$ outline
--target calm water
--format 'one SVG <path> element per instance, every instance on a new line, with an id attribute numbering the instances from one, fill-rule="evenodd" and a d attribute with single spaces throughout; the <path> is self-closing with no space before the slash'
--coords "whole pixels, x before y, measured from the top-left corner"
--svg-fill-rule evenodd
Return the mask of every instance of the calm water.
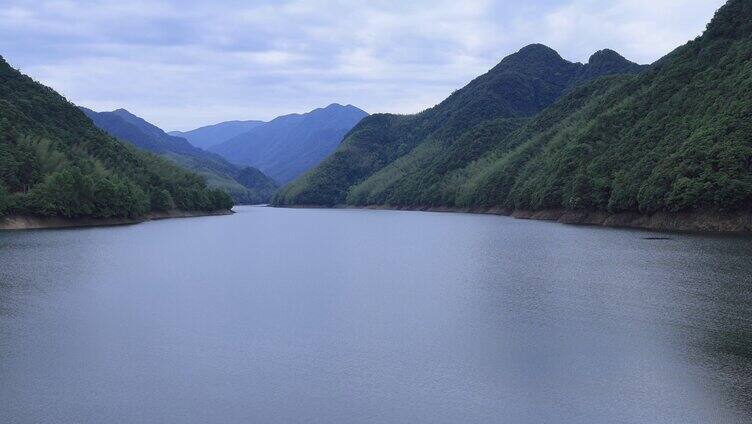
<path id="1" fill-rule="evenodd" d="M 233 216 L 161 221 L 128 227 L 0 233 L 0 423 L 697 423 L 748 423 L 752 421 L 752 239 L 670 234 L 670 240 L 645 240 L 656 233 L 571 226 L 490 216 L 357 210 L 292 210 L 246 207 Z"/>

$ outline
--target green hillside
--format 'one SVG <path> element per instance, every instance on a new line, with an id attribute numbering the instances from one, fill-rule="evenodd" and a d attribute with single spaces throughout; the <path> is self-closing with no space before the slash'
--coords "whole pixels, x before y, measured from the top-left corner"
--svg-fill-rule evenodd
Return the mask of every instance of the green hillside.
<path id="1" fill-rule="evenodd" d="M 502 206 L 507 208 L 536 210 L 558 208 L 650 213 L 661 211 L 675 212 L 702 209 L 730 211 L 750 208 L 752 200 L 752 3 L 742 0 L 731 0 L 719 11 L 703 36 L 676 50 L 649 71 L 636 77 L 623 77 L 600 80 L 565 97 L 523 129 L 504 139 L 504 144 L 517 146 L 512 150 L 496 152 L 463 170 L 462 183 L 453 202 L 459 206 Z"/>
<path id="2" fill-rule="evenodd" d="M 268 203 L 277 188 L 276 183 L 255 168 L 247 171 L 242 167 L 229 162 L 219 155 L 205 151 L 190 144 L 186 139 L 168 134 L 161 129 L 124 109 L 120 109 L 110 112 L 95 112 L 85 108 L 80 108 L 84 113 L 99 128 L 119 140 L 133 145 L 141 150 L 155 154 L 168 160 L 187 170 L 205 178 L 208 187 L 221 189 L 230 195 L 235 204 L 253 204 Z M 246 178 L 252 174 L 254 178 Z"/>
<path id="3" fill-rule="evenodd" d="M 363 119 L 346 137 L 337 150 L 317 167 L 281 190 L 273 199 L 277 205 L 297 204 L 333 205 L 345 202 L 349 189 L 415 150 L 414 156 L 394 165 L 395 169 L 389 176 L 382 176 L 371 187 L 387 191 L 395 176 L 404 174 L 403 165 L 419 169 L 433 151 L 441 152 L 458 141 L 466 131 L 489 120 L 503 118 L 524 118 L 534 116 L 553 102 L 572 86 L 603 73 L 637 73 L 643 68 L 626 60 L 614 52 L 604 51 L 594 55 L 588 64 L 572 63 L 561 58 L 554 50 L 542 45 L 531 45 L 506 58 L 487 73 L 477 78 L 436 106 L 416 115 L 377 114 Z M 361 190 L 355 197 L 359 199 L 370 198 L 379 203 L 390 195 L 386 193 L 365 193 Z M 479 152 L 468 152 L 468 158 L 474 158 Z M 459 152 L 464 150 L 462 146 L 453 148 Z M 452 164 L 454 159 L 446 158 Z"/>
<path id="4" fill-rule="evenodd" d="M 339 193 L 327 192 L 321 177 L 314 172 L 290 186 L 277 199 L 277 204 L 302 203 L 374 205 L 425 207 L 500 208 L 526 210 L 560 209 L 650 213 L 702 210 L 734 211 L 752 208 L 752 3 L 744 0 L 731 0 L 719 11 L 703 36 L 676 50 L 640 74 L 603 77 L 566 91 L 554 104 L 526 121 L 486 120 L 447 142 L 424 143 L 402 158 L 374 173 L 354 175 Z M 325 171 L 340 178 L 349 172 L 333 167 Z M 357 137 L 357 126 L 349 138 Z M 348 148 L 355 149 L 356 143 L 348 143 Z M 344 147 L 336 154 L 346 155 Z"/>
<path id="5" fill-rule="evenodd" d="M 152 211 L 165 211 L 176 209 L 188 211 L 229 209 L 232 205 L 231 199 L 220 190 L 208 190 L 202 178 L 184 171 L 162 160 L 121 143 L 98 130 L 80 110 L 51 89 L 36 82 L 12 68 L 0 57 L 0 214 L 25 214 L 49 216 L 108 218 L 117 217 L 140 217 Z"/>

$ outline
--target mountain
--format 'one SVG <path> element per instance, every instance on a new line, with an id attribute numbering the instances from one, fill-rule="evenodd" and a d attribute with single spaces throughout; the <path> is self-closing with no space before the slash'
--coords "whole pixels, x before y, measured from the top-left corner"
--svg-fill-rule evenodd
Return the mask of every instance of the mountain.
<path id="1" fill-rule="evenodd" d="M 752 1 L 731 0 L 718 11 L 702 36 L 677 49 L 640 74 L 598 78 L 570 90 L 543 112 L 523 122 L 506 121 L 502 118 L 481 122 L 460 136 L 450 149 L 471 152 L 461 161 L 409 161 L 373 174 L 353 174 L 363 169 L 363 148 L 352 140 L 363 140 L 364 123 L 355 128 L 339 150 L 318 168 L 286 188 L 275 199 L 276 204 L 305 203 L 328 204 L 346 202 L 360 205 L 373 204 L 410 207 L 450 207 L 528 211 L 566 210 L 635 218 L 664 216 L 674 220 L 662 226 L 673 228 L 723 228 L 711 220 L 752 210 L 752 38 Z M 673 221 L 690 216 L 699 221 L 686 225 Z M 733 228 L 748 224 L 728 221 Z M 342 161 L 338 156 L 348 155 L 349 162 Z"/>
<path id="2" fill-rule="evenodd" d="M 81 110 L 51 89 L 36 82 L 11 67 L 4 59 L 0 58 L 0 215 L 19 214 L 67 217 L 108 218 L 137 218 L 155 211 L 170 211 L 177 209 L 188 211 L 230 209 L 232 200 L 222 191 L 208 189 L 202 179 L 150 154 L 144 153 L 123 144 L 96 128 Z"/>
<path id="3" fill-rule="evenodd" d="M 616 73 L 635 73 L 645 69 L 610 51 L 595 53 L 588 64 L 572 63 L 561 58 L 557 52 L 541 44 L 533 44 L 502 60 L 497 66 L 454 93 L 438 105 L 415 115 L 376 114 L 366 118 L 353 128 L 334 153 L 312 170 L 278 192 L 274 201 L 278 205 L 300 204 L 329 205 L 345 203 L 351 187 L 360 184 L 392 163 L 393 171 L 372 186 L 373 192 L 358 194 L 376 205 L 389 197 L 388 192 L 396 179 L 407 171 L 403 166 L 421 169 L 433 161 L 449 161 L 452 167 L 459 167 L 480 156 L 491 145 L 470 147 L 475 138 L 462 138 L 463 134 L 480 124 L 493 119 L 511 119 L 506 123 L 500 123 L 502 131 L 509 131 L 520 124 L 519 119 L 529 118 L 537 114 L 573 87 L 597 76 Z M 444 157 L 449 149 L 466 156 L 456 158 Z M 394 161 L 413 153 L 399 163 Z"/>
<path id="4" fill-rule="evenodd" d="M 559 208 L 617 213 L 624 212 L 644 214 L 713 211 L 720 213 L 749 210 L 752 206 L 752 55 L 752 3 L 747 0 L 731 0 L 719 10 L 703 35 L 674 51 L 646 72 L 638 75 L 598 80 L 566 96 L 519 131 L 501 139 L 499 145 L 504 147 L 465 170 L 453 200 L 456 205 L 477 206 L 499 206 L 514 209 L 542 210 Z"/>
<path id="5" fill-rule="evenodd" d="M 343 106 L 338 104 L 332 104 L 324 108 L 319 108 L 307 113 L 281 116 L 211 148 L 210 151 L 220 154 L 230 161 L 258 168 L 278 182 L 285 183 L 293 179 L 317 164 L 334 150 L 348 131 L 368 114 L 362 110 L 352 105 Z"/>
<path id="6" fill-rule="evenodd" d="M 189 131 L 184 132 L 178 131 L 172 131 L 167 134 L 184 138 L 190 142 L 193 146 L 206 150 L 213 147 L 263 124 L 265 121 L 251 120 L 246 121 L 229 121 L 202 127 Z"/>
<path id="7" fill-rule="evenodd" d="M 235 203 L 255 204 L 268 202 L 276 188 L 276 184 L 256 169 L 246 170 L 231 163 L 220 156 L 200 149 L 190 144 L 186 139 L 169 135 L 159 128 L 124 109 L 120 109 L 110 112 L 95 112 L 85 108 L 81 108 L 96 126 L 118 139 L 131 144 L 138 148 L 161 156 L 184 168 L 204 177 L 210 187 L 222 189 L 232 197 Z M 249 179 L 247 175 L 255 175 Z"/>

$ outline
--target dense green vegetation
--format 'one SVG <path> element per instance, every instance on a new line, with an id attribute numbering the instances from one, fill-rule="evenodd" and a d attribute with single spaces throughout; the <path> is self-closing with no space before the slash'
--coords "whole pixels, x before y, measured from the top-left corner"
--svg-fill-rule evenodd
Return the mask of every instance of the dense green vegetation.
<path id="1" fill-rule="evenodd" d="M 278 188 L 277 184 L 267 176 L 257 169 L 252 167 L 244 167 L 234 176 L 235 180 L 245 187 L 253 187 L 254 193 L 257 193 L 257 197 L 248 202 L 248 204 L 255 204 L 268 203 Z"/>
<path id="2" fill-rule="evenodd" d="M 588 64 L 571 63 L 563 59 L 553 49 L 540 45 L 531 45 L 506 58 L 487 73 L 477 78 L 436 106 L 418 114 L 405 116 L 386 114 L 373 115 L 364 119 L 352 130 L 334 153 L 317 167 L 278 192 L 273 201 L 277 205 L 296 204 L 332 205 L 346 202 L 349 188 L 362 182 L 420 146 L 415 156 L 430 155 L 432 151 L 441 151 L 457 143 L 465 132 L 487 121 L 502 118 L 523 118 L 533 116 L 552 103 L 571 87 L 598 75 L 614 73 L 635 73 L 643 68 L 628 61 L 612 51 L 603 51 L 594 55 Z M 390 197 L 391 193 L 366 193 L 362 187 L 350 200 L 360 204 L 367 198 L 378 204 Z M 380 175 L 378 182 L 368 184 L 380 190 L 390 189 L 385 184 L 394 180 L 394 175 L 405 173 L 396 163 L 391 176 Z M 466 156 L 462 145 L 453 148 L 460 157 L 456 159 L 444 158 L 454 168 L 460 159 L 471 160 L 478 152 Z M 406 160 L 415 166 L 426 159 L 411 158 Z M 410 182 L 417 190 L 423 185 L 414 178 Z M 426 183 L 435 178 L 427 177 Z M 404 191 L 398 197 L 409 194 Z"/>
<path id="3" fill-rule="evenodd" d="M 479 158 L 492 149 L 498 149 L 504 137 L 521 127 L 528 120 L 523 118 L 500 118 L 481 123 L 469 130 L 452 143 L 443 143 L 437 140 L 430 140 L 419 145 L 409 153 L 397 159 L 367 179 L 362 183 L 352 187 L 347 198 L 347 203 L 358 205 L 386 204 L 391 205 L 443 205 L 453 200 L 458 182 L 454 172 Z"/>
<path id="4" fill-rule="evenodd" d="M 276 183 L 255 168 L 249 170 L 231 163 L 220 156 L 193 146 L 184 138 L 170 135 L 154 125 L 122 108 L 111 112 L 95 112 L 85 108 L 81 108 L 96 126 L 119 140 L 133 145 L 142 150 L 156 154 L 206 179 L 208 187 L 220 189 L 228 193 L 236 204 L 254 204 L 267 203 L 277 188 Z M 255 178 L 247 178 L 251 174 Z"/>
<path id="5" fill-rule="evenodd" d="M 372 204 L 398 206 L 449 206 L 469 208 L 561 209 L 649 213 L 699 210 L 749 210 L 752 206 L 752 1 L 730 0 L 718 13 L 703 36 L 676 50 L 640 74 L 599 78 L 566 91 L 558 101 L 524 123 L 488 119 L 443 142 L 423 142 L 396 161 L 383 160 L 384 155 L 370 156 L 386 165 L 369 167 L 365 172 L 351 172 L 358 167 L 345 167 L 337 161 L 337 154 L 360 166 L 356 158 L 367 157 L 350 151 L 368 149 L 350 140 L 322 167 L 286 188 L 276 199 L 278 204 L 301 203 L 329 204 L 345 202 L 362 205 Z M 381 149 L 392 145 L 383 125 L 372 128 L 370 136 Z M 326 191 L 325 177 L 338 178 L 339 189 Z M 358 138 L 366 126 L 354 130 L 347 140 Z M 421 126 L 409 134 L 421 134 Z"/>
<path id="6" fill-rule="evenodd" d="M 207 189 L 203 179 L 155 157 L 125 145 L 99 131 L 82 112 L 51 89 L 39 84 L 12 68 L 0 57 L 0 214 L 27 214 L 49 216 L 110 218 L 115 217 L 140 217 L 152 211 L 165 211 L 173 209 L 204 211 L 227 209 L 233 205 L 231 200 L 223 191 Z"/>
<path id="7" fill-rule="evenodd" d="M 509 153 L 493 154 L 469 172 L 454 202 L 462 206 L 501 206 L 518 209 L 542 209 L 559 208 L 650 213 L 661 211 L 677 212 L 698 209 L 738 210 L 752 206 L 752 48 L 752 3 L 734 0 L 721 9 L 703 36 L 678 49 L 647 72 L 639 76 L 601 80 L 564 98 L 531 124 L 540 128 L 530 134 L 515 133 L 505 142 L 519 146 Z M 561 116 L 545 122 L 553 113 Z"/>

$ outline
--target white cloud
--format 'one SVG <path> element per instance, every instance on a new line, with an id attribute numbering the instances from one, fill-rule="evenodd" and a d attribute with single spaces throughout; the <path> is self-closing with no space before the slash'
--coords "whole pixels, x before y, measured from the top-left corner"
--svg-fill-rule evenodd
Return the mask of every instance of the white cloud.
<path id="1" fill-rule="evenodd" d="M 616 49 L 629 58 L 644 63 L 651 63 L 675 48 L 700 35 L 714 13 L 725 1 L 721 0 L 618 0 L 607 2 L 592 0 L 574 0 L 546 14 L 542 22 L 544 38 L 551 45 L 559 48 L 562 53 L 580 55 L 585 51 L 594 51 L 606 47 Z"/>
<path id="2" fill-rule="evenodd" d="M 429 107 L 523 46 L 538 41 L 549 45 L 571 60 L 585 61 L 593 51 L 608 47 L 642 63 L 651 62 L 699 33 L 723 0 L 528 0 L 519 2 L 483 0 L 352 1 L 336 0 L 251 1 L 227 0 L 213 2 L 183 1 L 55 1 L 3 0 L 4 7 L 0 9 L 0 52 L 15 66 L 52 86 L 75 102 L 98 110 L 125 107 L 167 129 L 185 129 L 227 119 L 271 118 L 279 114 L 304 111 L 333 102 L 352 103 L 372 112 L 386 111 L 408 113 Z"/>

